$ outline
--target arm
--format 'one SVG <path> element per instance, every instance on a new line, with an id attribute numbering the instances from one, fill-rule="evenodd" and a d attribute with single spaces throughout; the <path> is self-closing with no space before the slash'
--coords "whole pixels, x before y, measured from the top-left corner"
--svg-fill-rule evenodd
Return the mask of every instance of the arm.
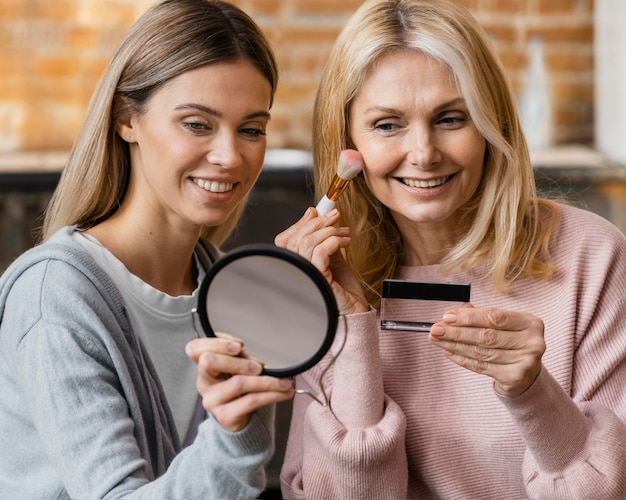
<path id="1" fill-rule="evenodd" d="M 626 409 L 626 397 L 623 388 L 626 372 L 621 368 L 611 383 L 616 397 L 607 405 L 594 401 L 575 402 L 561 387 L 548 372 L 544 369 L 532 387 L 525 393 L 515 398 L 500 398 L 510 412 L 527 444 L 523 473 L 527 491 L 530 498 L 623 498 L 626 494 L 626 426 L 623 420 Z"/>
<path id="2" fill-rule="evenodd" d="M 213 420 L 203 423 L 196 441 L 176 457 L 177 446 L 172 426 L 167 417 L 160 389 L 142 360 L 143 352 L 124 348 L 122 339 L 133 342 L 132 334 L 121 329 L 118 318 L 103 295 L 75 269 L 61 263 L 47 263 L 27 271 L 31 278 L 18 281 L 13 288 L 2 323 L 3 333 L 11 331 L 15 339 L 12 353 L 15 381 L 21 396 L 29 406 L 24 418 L 32 421 L 34 435 L 29 438 L 39 449 L 36 455 L 49 457 L 45 470 L 50 484 L 75 498 L 250 498 L 259 495 L 265 483 L 263 467 L 271 453 L 273 444 L 273 409 L 265 409 L 254 416 L 246 427 L 237 432 L 227 432 Z M 33 289 L 33 283 L 39 283 L 39 289 Z"/>
<path id="3" fill-rule="evenodd" d="M 282 490 L 285 497 L 313 499 L 320 498 L 406 498 L 408 471 L 404 441 L 406 423 L 404 414 L 394 402 L 384 396 L 378 344 L 378 333 L 375 311 L 343 317 L 337 333 L 335 344 L 343 342 L 343 336 L 347 332 L 346 344 L 335 362 L 331 377 L 324 381 L 325 390 L 330 394 L 330 407 L 324 407 L 305 395 L 299 395 L 295 400 L 289 439 L 281 477 Z M 319 373 L 329 361 L 328 357 L 298 380 L 299 387 L 317 394 Z"/>
<path id="4" fill-rule="evenodd" d="M 626 244 L 622 236 L 615 233 L 592 235 L 594 242 L 601 241 L 601 245 L 594 244 L 594 253 L 582 252 L 579 259 L 578 293 L 575 344 L 571 366 L 571 385 L 563 389 L 544 368 L 537 381 L 527 392 L 516 398 L 504 398 L 503 402 L 516 420 L 528 447 L 524 463 L 524 473 L 529 496 L 543 498 L 559 496 L 573 498 L 626 498 L 626 332 Z"/>
<path id="5" fill-rule="evenodd" d="M 315 265 L 327 279 L 334 293 L 341 316 L 333 350 L 337 352 L 339 343 L 345 338 L 345 344 L 323 384 L 330 395 L 330 407 L 323 407 L 303 394 L 295 399 L 292 425 L 281 480 L 283 491 L 287 498 L 406 498 L 408 473 L 405 445 L 406 418 L 399 407 L 384 394 L 376 313 L 367 306 L 359 281 L 344 261 L 340 250 L 350 244 L 349 228 L 333 226 L 339 221 L 339 212 L 334 210 L 320 217 L 310 208 L 298 222 L 276 237 L 276 244 L 301 254 Z M 325 359 L 299 380 L 302 386 L 314 393 L 318 392 L 317 381 Z"/>
<path id="6" fill-rule="evenodd" d="M 511 414 L 525 442 L 524 478 L 528 494 L 531 498 L 626 498 L 626 391 L 624 387 L 626 372 L 626 297 L 623 290 L 626 279 L 626 243 L 623 236 L 600 219 L 570 218 L 570 227 L 562 230 L 566 239 L 555 246 L 556 280 L 563 295 L 554 294 L 555 288 L 541 285 L 535 287 L 538 299 L 545 301 L 547 355 L 541 363 L 543 327 L 527 315 L 513 312 L 466 308 L 458 310 L 456 325 L 465 325 L 465 329 L 442 323 L 446 332 L 442 339 L 461 340 L 459 344 L 430 339 L 450 353 L 449 358 L 466 368 L 494 377 L 496 394 Z M 469 327 L 482 326 L 473 333 Z"/>

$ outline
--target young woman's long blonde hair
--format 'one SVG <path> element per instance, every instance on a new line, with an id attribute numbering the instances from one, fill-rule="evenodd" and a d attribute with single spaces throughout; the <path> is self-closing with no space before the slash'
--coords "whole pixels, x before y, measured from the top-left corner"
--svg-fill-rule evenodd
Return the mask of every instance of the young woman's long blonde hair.
<path id="1" fill-rule="evenodd" d="M 338 37 L 322 77 L 315 104 L 313 127 L 313 154 L 317 196 L 321 197 L 334 176 L 340 151 L 350 145 L 348 128 L 350 106 L 368 73 L 382 57 L 397 51 L 416 50 L 435 58 L 450 68 L 466 101 L 472 120 L 487 142 L 484 175 L 476 194 L 464 209 L 459 227 L 467 227 L 442 264 L 449 269 L 457 266 L 465 269 L 480 266 L 492 274 L 496 287 L 503 292 L 510 281 L 522 276 L 550 277 L 552 270 L 548 258 L 550 235 L 558 217 L 557 206 L 547 201 L 538 199 L 527 145 L 521 129 L 514 97 L 501 64 L 486 34 L 467 9 L 454 0 L 369 0 L 361 6 Z M 365 285 L 370 303 L 379 305 L 382 280 L 394 276 L 402 253 L 402 243 L 399 231 L 388 210 L 372 196 L 362 176 L 357 176 L 336 204 L 342 215 L 341 224 L 351 226 L 353 242 L 346 252 L 346 258 Z"/>
<path id="2" fill-rule="evenodd" d="M 272 51 L 263 33 L 248 15 L 239 9 L 225 2 L 209 0 L 166 0 L 151 7 L 137 21 L 116 49 L 92 97 L 82 126 L 54 194 L 45 214 L 42 237 L 44 241 L 60 227 L 71 225 L 86 229 L 110 217 L 117 209 L 125 193 L 129 177 L 129 147 L 116 133 L 116 123 L 130 112 L 141 113 L 154 91 L 170 80 L 185 72 L 206 64 L 244 59 L 251 62 L 269 81 L 273 98 L 278 80 L 277 65 Z M 218 245 L 224 242 L 235 227 L 245 207 L 246 197 L 222 225 L 203 229 L 203 236 Z"/>

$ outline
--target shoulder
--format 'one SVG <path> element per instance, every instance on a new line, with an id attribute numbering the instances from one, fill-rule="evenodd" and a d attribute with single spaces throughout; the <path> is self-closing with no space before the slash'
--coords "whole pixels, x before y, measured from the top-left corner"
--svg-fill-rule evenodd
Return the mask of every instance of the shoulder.
<path id="1" fill-rule="evenodd" d="M 595 247 L 602 246 L 609 246 L 623 249 L 626 249 L 626 236 L 613 224 L 608 220 L 601 216 L 588 210 L 567 205 L 561 204 L 555 204 L 558 210 L 559 218 L 557 229 L 557 240 L 561 242 L 565 242 L 577 247 L 581 245 L 585 246 L 590 245 Z"/>
<path id="2" fill-rule="evenodd" d="M 53 278 L 65 276 L 69 273 L 72 274 L 74 269 L 77 276 L 81 276 L 85 279 L 101 277 L 102 271 L 84 248 L 71 237 L 72 230 L 71 226 L 61 229 L 45 242 L 30 249 L 17 258 L 7 269 L 3 274 L 0 280 L 1 287 L 12 286 L 19 280 L 40 281 L 46 276 Z"/>
<path id="3" fill-rule="evenodd" d="M 611 275 L 626 278 L 626 236 L 613 224 L 601 216 L 586 210 L 566 205 L 558 204 L 559 219 L 551 246 L 552 261 L 564 272 L 570 273 L 575 272 L 580 275 L 593 276 L 595 281 L 606 283 Z"/>
<path id="4" fill-rule="evenodd" d="M 0 279 L 0 318 L 4 317 L 8 299 L 14 304 L 22 304 L 19 309 L 26 309 L 28 305 L 41 314 L 46 310 L 51 314 L 61 315 L 68 314 L 74 315 L 83 310 L 104 307 L 121 311 L 123 307 L 122 298 L 109 276 L 100 268 L 90 255 L 71 235 L 73 228 L 67 227 L 60 230 L 44 243 L 33 248 L 24 253 L 9 266 Z"/>

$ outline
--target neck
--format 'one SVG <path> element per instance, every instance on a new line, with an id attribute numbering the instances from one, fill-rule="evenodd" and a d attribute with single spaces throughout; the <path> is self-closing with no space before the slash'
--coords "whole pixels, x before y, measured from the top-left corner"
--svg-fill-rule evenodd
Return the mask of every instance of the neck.
<path id="1" fill-rule="evenodd" d="M 137 231 L 136 225 L 132 228 L 121 218 L 114 216 L 87 231 L 96 238 L 123 263 L 130 272 L 158 290 L 173 296 L 188 295 L 195 290 L 197 283 L 197 271 L 193 255 L 194 248 L 199 237 L 199 231 L 185 233 L 179 230 L 168 230 L 164 226 L 156 230 L 145 229 Z"/>
<path id="2" fill-rule="evenodd" d="M 400 265 L 413 266 L 420 266 L 440 264 L 447 255 L 450 250 L 458 240 L 458 236 L 454 231 L 450 231 L 443 227 L 435 225 L 412 224 L 399 224 L 402 237 L 402 242 L 403 250 Z"/>

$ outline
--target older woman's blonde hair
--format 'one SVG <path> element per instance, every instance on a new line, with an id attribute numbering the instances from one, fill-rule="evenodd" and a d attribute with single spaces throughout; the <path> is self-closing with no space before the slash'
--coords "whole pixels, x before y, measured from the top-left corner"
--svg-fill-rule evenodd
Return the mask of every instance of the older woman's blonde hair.
<path id="1" fill-rule="evenodd" d="M 555 204 L 537 198 L 532 167 L 525 139 L 522 132 L 514 98 L 501 64 L 486 34 L 467 9 L 454 0 L 369 0 L 359 8 L 337 39 L 322 77 L 315 104 L 313 128 L 313 154 L 317 196 L 321 198 L 335 173 L 340 151 L 351 144 L 348 129 L 350 106 L 369 72 L 381 58 L 397 51 L 416 50 L 434 58 L 449 67 L 467 104 L 472 120 L 487 142 L 484 175 L 476 194 L 464 209 L 458 226 L 464 229 L 442 263 L 445 269 L 478 267 L 492 274 L 496 287 L 503 292 L 509 282 L 523 276 L 550 277 L 552 269 L 548 261 L 549 237 L 558 218 Z M 402 243 L 399 231 L 388 210 L 372 196 L 360 175 L 350 185 L 338 202 L 343 224 L 351 227 L 353 242 L 346 252 L 346 259 L 363 281 L 370 304 L 379 305 L 382 280 L 394 276 L 402 254 Z"/>
<path id="2" fill-rule="evenodd" d="M 131 113 L 142 113 L 151 95 L 165 83 L 183 73 L 204 65 L 219 62 L 233 62 L 244 59 L 252 63 L 269 81 L 271 88 L 270 105 L 276 89 L 278 78 L 277 66 L 271 48 L 262 32 L 249 16 L 239 9 L 225 2 L 209 0 L 166 0 L 151 7 L 136 22 L 116 49 L 90 101 L 84 122 L 45 215 L 42 235 L 44 240 L 62 226 L 75 225 L 81 229 L 87 229 L 110 217 L 118 208 L 124 196 L 129 178 L 130 162 L 128 144 L 120 138 L 115 129 L 117 122 Z M 203 228 L 202 236 L 219 245 L 225 241 L 235 227 L 245 207 L 247 196 L 220 226 Z"/>

